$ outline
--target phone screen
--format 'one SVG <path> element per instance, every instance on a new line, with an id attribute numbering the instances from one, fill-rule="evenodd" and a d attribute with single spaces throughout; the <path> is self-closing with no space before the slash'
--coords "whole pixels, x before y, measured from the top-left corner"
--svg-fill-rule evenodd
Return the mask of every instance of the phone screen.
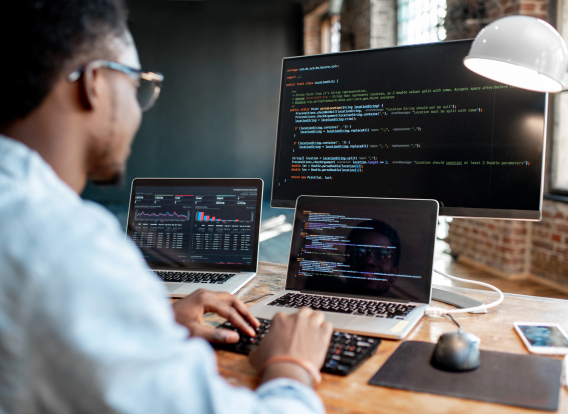
<path id="1" fill-rule="evenodd" d="M 521 325 L 517 325 L 532 347 L 568 347 L 568 340 L 558 328 L 554 326 Z"/>

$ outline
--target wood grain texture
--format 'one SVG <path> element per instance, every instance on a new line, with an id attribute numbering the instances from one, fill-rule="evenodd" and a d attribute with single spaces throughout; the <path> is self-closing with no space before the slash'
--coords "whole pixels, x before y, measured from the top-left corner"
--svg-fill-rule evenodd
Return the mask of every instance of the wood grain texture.
<path id="1" fill-rule="evenodd" d="M 350 375 L 345 378 L 324 373 L 322 384 L 317 388 L 317 392 L 324 402 L 328 413 L 463 413 L 526 413 L 534 411 L 519 408 L 430 394 L 406 391 L 367 385 L 368 381 L 396 349 L 402 341 L 383 340 L 376 354 Z M 513 322 L 547 322 L 558 323 L 568 331 L 568 302 L 560 299 L 544 298 L 512 294 L 505 294 L 505 301 L 496 309 L 489 310 L 485 315 L 459 314 L 455 316 L 465 331 L 473 333 L 480 337 L 482 350 L 500 351 L 524 354 L 528 353 L 513 328 Z M 274 293 L 284 287 L 287 266 L 260 262 L 258 275 L 238 293 L 238 297 L 246 301 L 267 293 Z M 256 373 L 245 356 L 223 351 L 216 351 L 220 373 L 232 384 L 254 388 L 258 385 Z M 424 317 L 405 340 L 427 341 L 435 343 L 440 335 L 456 329 L 455 325 L 448 319 L 439 317 Z M 495 299 L 497 294 L 485 291 L 436 285 L 437 288 L 463 294 L 487 303 Z M 563 387 L 560 391 L 559 412 L 568 413 L 568 392 Z M 448 307 L 437 302 L 435 306 Z"/>

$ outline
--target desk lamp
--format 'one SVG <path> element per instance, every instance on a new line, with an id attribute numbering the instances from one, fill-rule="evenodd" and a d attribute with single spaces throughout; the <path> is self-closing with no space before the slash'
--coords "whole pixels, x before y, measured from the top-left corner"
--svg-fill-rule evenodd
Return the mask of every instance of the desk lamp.
<path id="1" fill-rule="evenodd" d="M 549 24 L 542 20 L 526 16 L 510 16 L 492 22 L 479 32 L 472 45 L 468 55 L 464 59 L 464 65 L 475 73 L 496 81 L 513 86 L 539 92 L 560 92 L 565 88 L 564 77 L 568 67 L 568 52 L 565 42 L 557 31 Z"/>

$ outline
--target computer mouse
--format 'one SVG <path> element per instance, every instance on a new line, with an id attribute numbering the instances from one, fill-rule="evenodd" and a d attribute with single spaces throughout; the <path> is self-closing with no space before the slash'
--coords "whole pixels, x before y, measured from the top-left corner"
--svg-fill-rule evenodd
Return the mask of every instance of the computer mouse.
<path id="1" fill-rule="evenodd" d="M 431 364 L 435 367 L 442 370 L 454 372 L 470 371 L 478 368 L 480 364 L 480 353 L 479 349 L 480 339 L 472 333 L 459 332 L 452 332 L 441 335 L 435 348 L 432 357 Z"/>

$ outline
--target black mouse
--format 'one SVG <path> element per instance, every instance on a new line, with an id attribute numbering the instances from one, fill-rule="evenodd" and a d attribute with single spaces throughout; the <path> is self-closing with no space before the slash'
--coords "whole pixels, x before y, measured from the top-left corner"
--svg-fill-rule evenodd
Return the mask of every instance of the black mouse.
<path id="1" fill-rule="evenodd" d="M 435 348 L 433 353 L 431 362 L 434 367 L 442 370 L 455 372 L 470 371 L 478 368 L 480 364 L 480 353 L 479 349 L 480 339 L 476 336 L 470 333 L 462 332 L 452 332 L 441 335 Z"/>

